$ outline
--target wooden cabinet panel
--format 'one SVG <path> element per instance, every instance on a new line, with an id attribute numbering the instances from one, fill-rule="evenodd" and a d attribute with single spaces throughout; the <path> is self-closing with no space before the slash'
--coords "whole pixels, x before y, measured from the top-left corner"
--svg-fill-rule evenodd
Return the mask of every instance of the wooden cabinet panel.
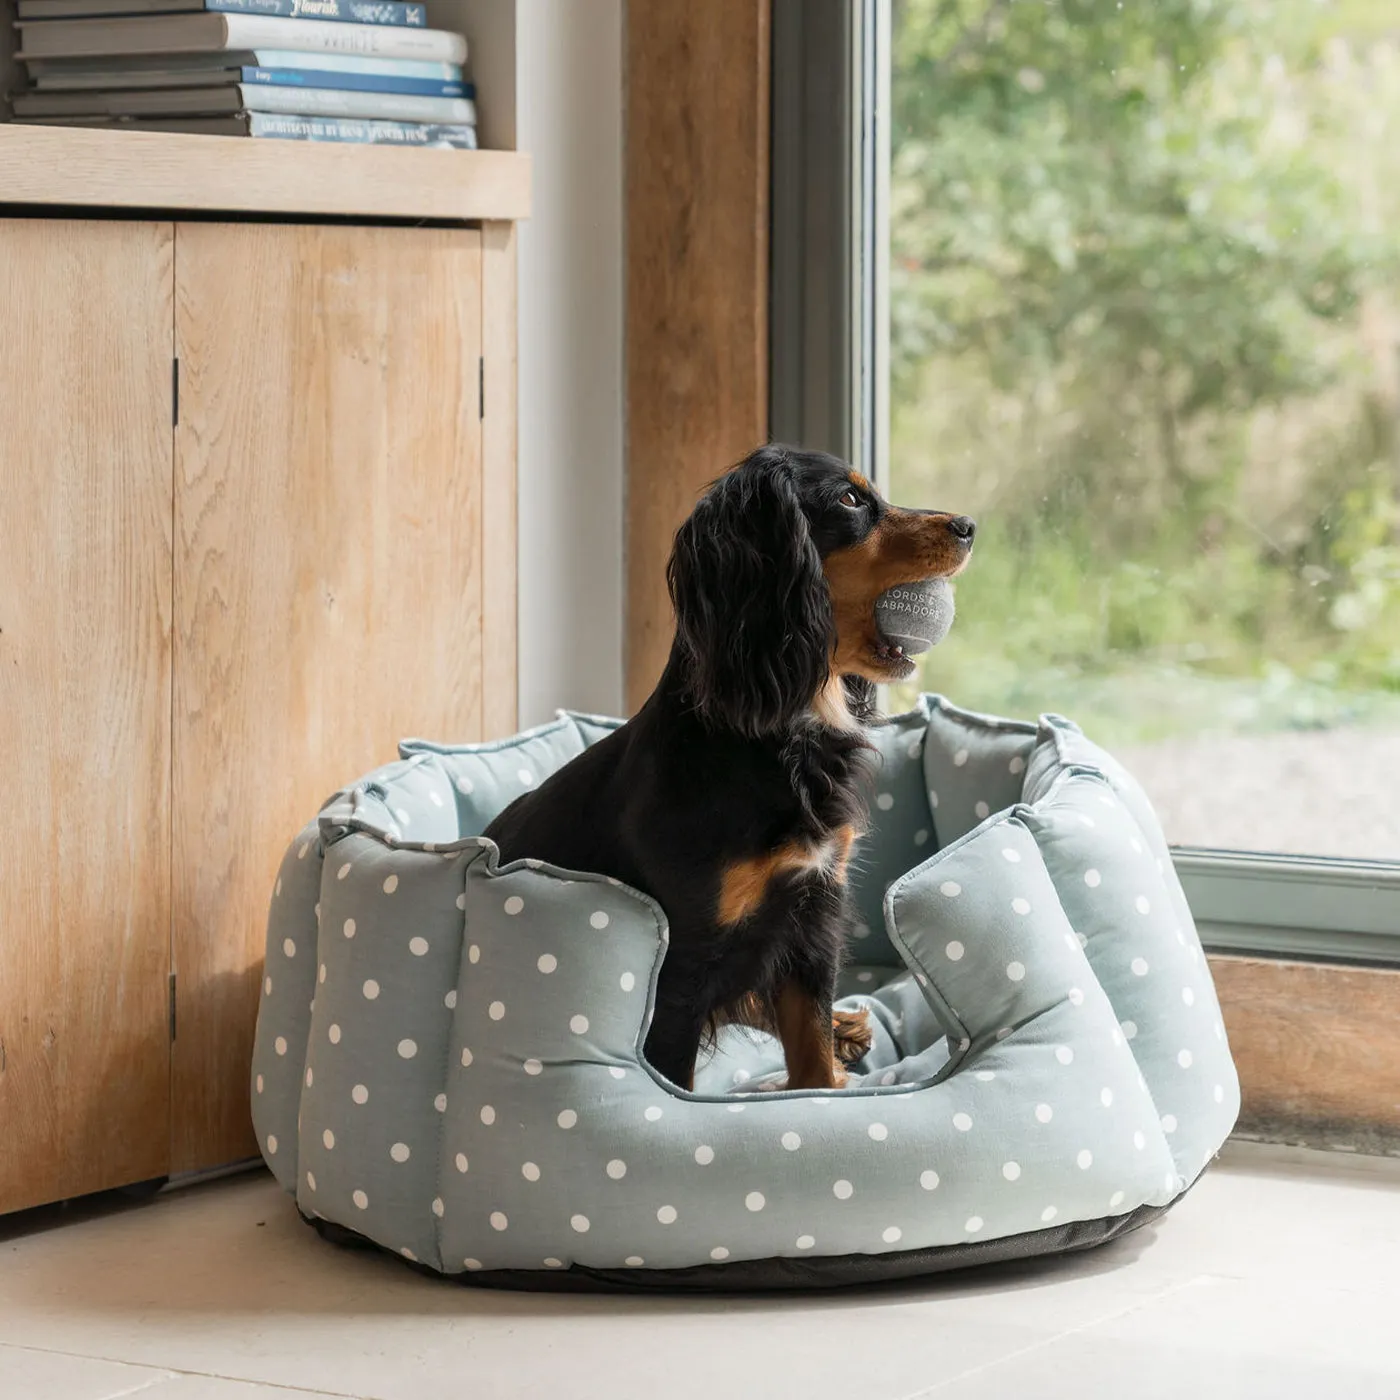
<path id="1" fill-rule="evenodd" d="M 168 1030 L 170 750 L 172 227 L 166 223 L 70 222 L 19 219 L 0 222 L 0 765 L 8 786 L 0 822 L 0 1212 L 161 1175 L 168 1167 L 170 1043 Z"/>
<path id="2" fill-rule="evenodd" d="M 473 739 L 483 725 L 481 435 L 478 368 L 481 340 L 481 235 L 474 230 L 211 224 L 177 226 L 176 338 L 181 370 L 180 419 L 176 430 L 173 759 L 173 946 L 180 991 L 172 1078 L 174 1170 L 214 1165 L 253 1152 L 247 1085 L 267 904 L 277 860 L 295 829 L 339 783 L 395 755 L 395 741 L 408 733 Z"/>

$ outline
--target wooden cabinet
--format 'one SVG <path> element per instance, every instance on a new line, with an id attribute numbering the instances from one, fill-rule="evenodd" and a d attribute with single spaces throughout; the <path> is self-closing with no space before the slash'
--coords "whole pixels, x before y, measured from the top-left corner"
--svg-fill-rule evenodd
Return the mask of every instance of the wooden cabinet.
<path id="1" fill-rule="evenodd" d="M 172 590 L 170 384 L 173 232 L 169 225 L 0 220 L 0 769 L 7 793 L 0 805 L 0 1209 L 162 1175 L 166 1168 L 169 1135 L 170 633 Z"/>
<path id="2" fill-rule="evenodd" d="M 173 934 L 180 1002 L 173 1070 L 174 1170 L 253 1152 L 246 1086 L 271 873 L 291 835 L 333 788 L 391 756 L 393 741 L 406 734 L 481 734 L 481 432 L 478 361 L 481 338 L 481 236 L 477 230 L 190 224 L 177 228 L 176 340 L 181 390 L 175 441 L 174 831 Z"/>
<path id="3" fill-rule="evenodd" d="M 394 755 L 395 740 L 409 733 L 469 739 L 514 728 L 514 561 L 513 430 L 514 397 L 513 239 L 508 225 L 438 227 L 21 220 L 0 221 L 0 735 L 0 769 L 11 781 L 0 811 L 0 1211 L 252 1155 L 247 1083 L 267 901 L 287 837 L 337 784 Z"/>

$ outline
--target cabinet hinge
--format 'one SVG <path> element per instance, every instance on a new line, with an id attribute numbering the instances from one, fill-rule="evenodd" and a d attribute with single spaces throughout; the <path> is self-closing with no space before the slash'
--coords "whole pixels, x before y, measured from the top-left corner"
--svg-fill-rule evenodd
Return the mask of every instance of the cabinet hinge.
<path id="1" fill-rule="evenodd" d="M 484 357 L 479 357 L 478 362 L 479 417 L 479 419 L 484 419 Z"/>
<path id="2" fill-rule="evenodd" d="M 172 426 L 178 426 L 179 418 L 179 392 L 180 382 L 178 357 L 172 359 Z"/>
<path id="3" fill-rule="evenodd" d="M 177 974 L 171 971 L 168 981 L 168 1009 L 169 1037 L 172 1044 L 176 1039 Z"/>

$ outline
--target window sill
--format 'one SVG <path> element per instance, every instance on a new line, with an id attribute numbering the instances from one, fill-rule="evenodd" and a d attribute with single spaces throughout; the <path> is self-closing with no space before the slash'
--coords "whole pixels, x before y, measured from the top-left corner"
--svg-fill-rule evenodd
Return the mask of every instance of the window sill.
<path id="1" fill-rule="evenodd" d="M 1400 967 L 1400 864 L 1220 851 L 1183 847 L 1173 849 L 1173 857 L 1206 951 L 1303 961 Z"/>

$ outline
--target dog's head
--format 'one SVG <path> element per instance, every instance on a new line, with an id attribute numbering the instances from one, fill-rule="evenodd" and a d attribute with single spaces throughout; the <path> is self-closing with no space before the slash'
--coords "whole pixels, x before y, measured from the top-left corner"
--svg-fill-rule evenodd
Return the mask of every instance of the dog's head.
<path id="1" fill-rule="evenodd" d="M 677 620 L 677 639 L 688 667 L 688 686 L 698 709 L 711 723 L 749 735 L 773 733 L 815 707 L 820 712 L 832 681 L 854 677 L 872 685 L 904 679 L 914 666 L 881 631 L 875 617 L 875 602 L 893 586 L 960 573 L 970 558 L 976 525 L 966 516 L 893 507 L 851 466 L 827 454 L 768 444 L 714 482 L 677 534 L 667 577 Z"/>

